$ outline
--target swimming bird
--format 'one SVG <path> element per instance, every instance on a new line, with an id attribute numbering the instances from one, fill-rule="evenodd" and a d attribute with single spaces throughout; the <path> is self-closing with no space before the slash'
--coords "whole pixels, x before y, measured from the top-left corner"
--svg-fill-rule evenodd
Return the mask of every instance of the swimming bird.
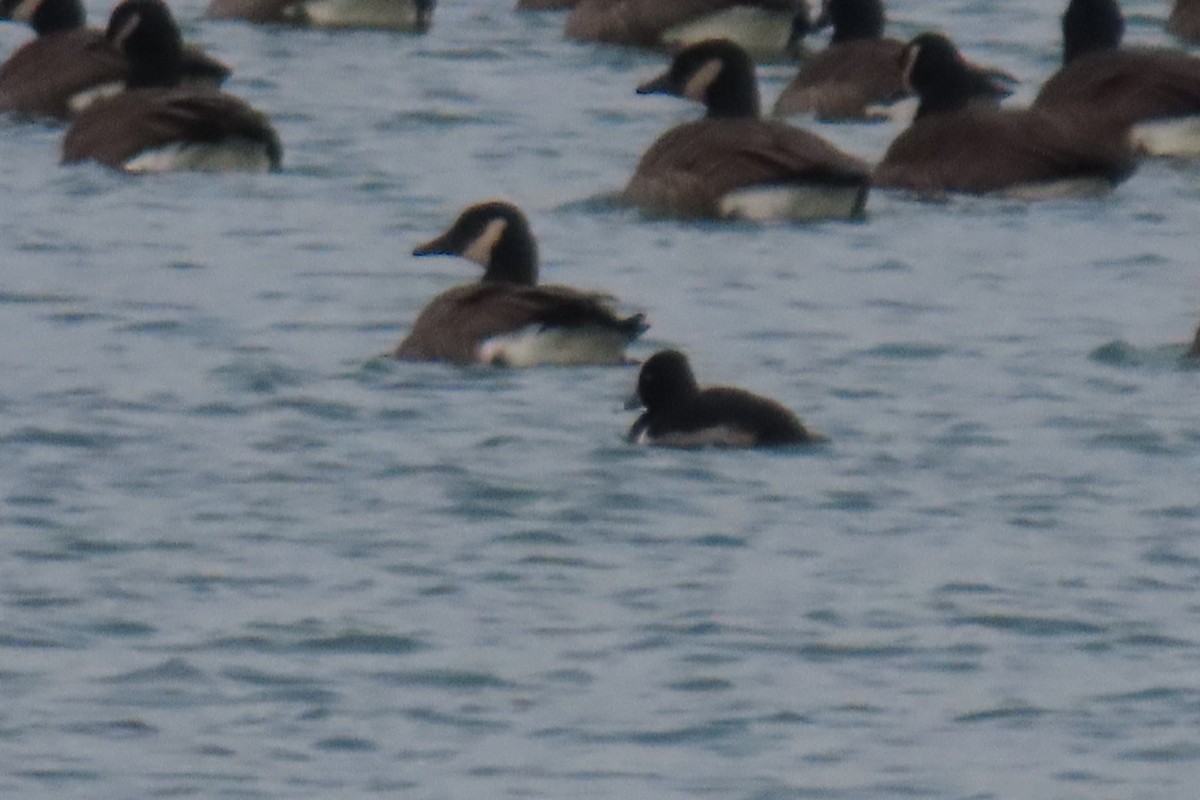
<path id="1" fill-rule="evenodd" d="M 114 8 L 106 33 L 107 44 L 125 54 L 129 64 L 125 91 L 94 102 L 76 117 L 63 138 L 62 163 L 90 160 L 131 172 L 177 170 L 231 170 L 260 171 L 279 169 L 282 145 L 266 117 L 238 98 L 214 89 L 181 86 L 181 44 L 179 31 L 167 6 L 158 0 L 126 0 Z"/>
<path id="2" fill-rule="evenodd" d="M 128 62 L 121 52 L 107 45 L 103 30 L 85 26 L 85 11 L 81 0 L 0 0 L 0 19 L 28 23 L 38 35 L 15 50 L 0 68 L 0 111 L 66 119 L 100 96 L 120 90 L 128 71 Z M 182 81 L 189 84 L 219 86 L 231 72 L 226 65 L 193 46 L 184 45 L 182 57 Z"/>
<path id="3" fill-rule="evenodd" d="M 713 38 L 725 38 L 736 42 L 749 51 L 765 57 L 783 55 L 793 37 L 793 27 L 807 28 L 808 10 L 805 0 L 579 0 L 574 5 L 565 25 L 565 36 L 570 39 L 645 47 L 680 47 Z"/>
<path id="4" fill-rule="evenodd" d="M 485 269 L 479 282 L 454 287 L 434 298 L 419 314 L 408 334 L 393 352 L 397 359 L 412 361 L 441 361 L 462 365 L 478 363 L 518 367 L 542 365 L 626 364 L 625 348 L 647 328 L 642 313 L 623 318 L 614 313 L 609 296 L 558 286 L 538 286 L 538 257 L 536 244 L 525 215 L 511 202 L 491 201 L 467 207 L 445 233 L 413 250 L 413 256 L 456 255 L 475 262 Z"/>
<path id="5" fill-rule="evenodd" d="M 950 40 L 939 34 L 925 33 L 913 39 L 903 51 L 906 81 L 921 100 L 914 122 L 893 141 L 874 173 L 875 186 L 906 189 L 923 193 L 961 192 L 974 193 L 1004 192 L 1030 198 L 1080 193 L 1110 187 L 1129 175 L 1137 164 L 1127 129 L 1108 123 L 1084 124 L 1070 116 L 1043 109 L 1003 109 L 970 103 L 979 90 L 979 75 L 972 73 Z"/>
<path id="6" fill-rule="evenodd" d="M 206 12 L 207 17 L 215 19 L 237 19 L 259 23 L 282 23 L 316 27 L 391 30 L 419 33 L 427 32 L 432 24 L 436 0 L 211 0 Z"/>
<path id="7" fill-rule="evenodd" d="M 1079 116 L 1132 127 L 1137 148 L 1150 155 L 1200 156 L 1200 60 L 1182 51 L 1161 48 L 1121 47 L 1125 21 L 1116 0 L 1071 0 L 1062 16 L 1063 67 L 1043 84 L 1033 107 L 1053 109 Z"/>
<path id="8" fill-rule="evenodd" d="M 798 220 L 857 217 L 864 211 L 870 174 L 866 163 L 813 134 L 778 121 L 761 119 L 754 65 L 742 47 L 722 39 L 694 44 L 676 54 L 667 72 L 637 88 L 640 94 L 662 93 L 691 99 L 705 105 L 706 117 L 668 130 L 647 150 L 622 195 L 624 200 L 654 214 L 700 217 Z"/>
<path id="9" fill-rule="evenodd" d="M 1200 3 L 1195 0 L 1175 0 L 1167 25 L 1168 31 L 1174 35 L 1189 42 L 1195 42 L 1200 41 Z"/>
<path id="10" fill-rule="evenodd" d="M 893 102 L 907 95 L 900 64 L 900 55 L 905 43 L 897 39 L 884 37 L 885 13 L 882 0 L 824 0 L 822 12 L 813 25 L 818 29 L 832 25 L 833 31 L 828 48 L 811 55 L 777 98 L 773 111 L 775 115 L 810 113 L 824 120 L 862 120 L 883 118 L 873 107 Z"/>
<path id="11" fill-rule="evenodd" d="M 635 395 L 627 402 L 627 408 L 646 408 L 627 433 L 627 441 L 638 444 L 684 447 L 720 446 L 731 447 L 752 447 L 809 444 L 826 441 L 824 437 L 806 428 L 792 412 L 777 402 L 737 388 L 723 387 L 699 388 L 686 355 L 676 350 L 663 350 L 651 356 L 641 367 Z"/>

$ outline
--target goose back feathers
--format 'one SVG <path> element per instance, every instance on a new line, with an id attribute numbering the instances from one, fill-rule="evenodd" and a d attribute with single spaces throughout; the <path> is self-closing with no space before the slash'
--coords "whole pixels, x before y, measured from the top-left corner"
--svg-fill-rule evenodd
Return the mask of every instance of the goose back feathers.
<path id="1" fill-rule="evenodd" d="M 779 55 L 788 47 L 797 15 L 807 21 L 806 0 L 577 0 L 566 21 L 565 34 L 568 39 L 645 47 L 683 46 L 714 37 L 730 38 L 752 52 Z"/>

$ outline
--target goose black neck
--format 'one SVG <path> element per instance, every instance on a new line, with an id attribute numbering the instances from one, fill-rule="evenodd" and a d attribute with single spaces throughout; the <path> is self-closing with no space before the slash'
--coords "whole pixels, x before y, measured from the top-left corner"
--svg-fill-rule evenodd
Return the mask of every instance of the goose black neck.
<path id="1" fill-rule="evenodd" d="M 989 77 L 981 71 L 970 67 L 962 58 L 951 41 L 938 34 L 923 34 L 912 41 L 906 48 L 902 58 L 910 60 L 907 77 L 910 87 L 921 99 L 915 119 L 920 119 L 927 116 L 961 110 L 979 97 L 995 98 L 996 87 Z"/>
<path id="2" fill-rule="evenodd" d="M 883 36 L 885 21 L 885 14 L 882 0 L 829 0 L 828 11 L 829 19 L 833 27 L 831 43 L 835 44 L 864 39 L 877 39 Z"/>
<path id="3" fill-rule="evenodd" d="M 1116 0 L 1072 0 L 1062 16 L 1063 63 L 1067 64 L 1079 57 L 1091 53 L 1119 48 L 1124 32 L 1124 19 Z"/>
<path id="4" fill-rule="evenodd" d="M 706 116 L 710 118 L 756 118 L 760 116 L 760 99 L 753 62 L 747 56 L 743 58 L 727 58 L 719 74 L 709 87 L 705 96 Z"/>
<path id="5" fill-rule="evenodd" d="M 34 31 L 40 36 L 52 33 L 73 30 L 84 27 L 86 20 L 85 10 L 80 0 L 43 0 L 30 20 L 30 24 Z"/>
<path id="6" fill-rule="evenodd" d="M 514 216 L 508 220 L 506 229 L 492 250 L 488 264 L 481 280 L 485 283 L 502 283 L 535 286 L 538 280 L 538 257 L 537 246 L 527 222 L 523 218 Z"/>
<path id="7" fill-rule="evenodd" d="M 174 87 L 181 82 L 183 67 L 183 49 L 179 30 L 168 8 L 158 0 L 125 0 L 113 10 L 106 33 L 107 40 L 125 54 L 128 64 L 126 83 L 128 88 Z"/>

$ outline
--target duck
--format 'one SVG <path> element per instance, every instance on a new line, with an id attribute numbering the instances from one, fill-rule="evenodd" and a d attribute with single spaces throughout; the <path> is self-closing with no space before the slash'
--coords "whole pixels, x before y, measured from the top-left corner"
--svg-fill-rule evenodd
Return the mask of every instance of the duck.
<path id="1" fill-rule="evenodd" d="M 399 360 L 443 362 L 458 365 L 484 364 L 519 368 L 543 365 L 626 365 L 625 349 L 648 328 L 642 313 L 622 318 L 613 309 L 610 296 L 561 286 L 538 284 L 538 249 L 527 219 L 519 207 L 509 201 L 495 200 L 466 207 L 446 232 L 414 249 L 413 256 L 449 255 L 463 257 L 484 267 L 480 281 L 451 288 L 428 302 L 392 355 Z"/>
<path id="2" fill-rule="evenodd" d="M 423 34 L 431 28 L 436 0 L 211 0 L 205 13 L 209 19 L 239 20 L 257 23 L 291 24 L 311 27 L 389 30 Z"/>
<path id="3" fill-rule="evenodd" d="M 634 395 L 626 403 L 627 410 L 645 408 L 628 432 L 625 439 L 632 444 L 690 448 L 710 446 L 744 448 L 813 444 L 827 441 L 824 436 L 807 428 L 794 413 L 776 401 L 739 388 L 725 387 L 700 388 L 686 355 L 677 349 L 658 351 L 641 366 Z"/>
<path id="4" fill-rule="evenodd" d="M 1127 127 L 1105 123 L 1089 124 L 1045 108 L 1009 109 L 971 103 L 972 98 L 979 89 L 978 81 L 949 38 L 937 33 L 924 33 L 909 41 L 903 54 L 905 81 L 921 100 L 913 123 L 893 140 L 873 174 L 873 186 L 933 194 L 956 192 L 979 194 L 1005 193 L 1017 198 L 1034 199 L 1093 193 L 1111 188 L 1131 174 L 1137 162 Z"/>
<path id="5" fill-rule="evenodd" d="M 901 70 L 900 56 L 905 44 L 899 39 L 884 37 L 885 12 L 882 0 L 824 0 L 821 13 L 814 23 L 815 30 L 833 26 L 829 47 L 810 56 L 777 98 L 773 110 L 774 115 L 811 114 L 822 120 L 879 120 L 887 117 L 876 110 L 878 106 L 892 103 L 908 95 Z"/>
<path id="6" fill-rule="evenodd" d="M 1200 42 L 1200 3 L 1195 0 L 1175 0 L 1167 24 L 1167 30 L 1175 36 L 1189 42 Z"/>
<path id="7" fill-rule="evenodd" d="M 738 43 L 746 50 L 764 58 L 784 56 L 797 36 L 796 32 L 807 30 L 808 8 L 805 0 L 576 0 L 567 19 L 564 32 L 567 39 L 650 48 L 679 48 L 712 38 L 725 38 Z"/>
<path id="8" fill-rule="evenodd" d="M 1136 147 L 1151 156 L 1200 156 L 1200 60 L 1182 51 L 1160 48 L 1120 46 L 1124 31 L 1124 18 L 1116 0 L 1070 0 L 1062 16 L 1063 51 L 1061 68 L 1043 84 L 1033 104 L 1034 108 L 1053 108 L 1082 117 L 1100 119 L 1132 127 Z"/>
<path id="9" fill-rule="evenodd" d="M 86 26 L 85 10 L 81 0 L 0 0 L 0 19 L 28 23 L 37 36 L 17 48 L 0 67 L 0 111 L 23 115 L 67 120 L 99 96 L 119 91 L 128 72 L 128 63 L 123 54 L 107 45 L 103 30 Z M 231 73 L 228 66 L 194 46 L 184 45 L 181 78 L 187 84 L 219 87 Z"/>
<path id="10" fill-rule="evenodd" d="M 129 64 L 125 91 L 97 101 L 78 114 L 67 129 L 62 145 L 62 164 L 91 161 L 129 172 L 155 172 L 177 170 L 210 171 L 271 171 L 280 169 L 282 150 L 278 136 L 265 116 L 240 99 L 212 88 L 182 86 L 181 81 L 182 49 L 179 30 L 167 6 L 159 0 L 125 0 L 114 8 L 105 34 L 107 45 L 124 54 Z"/>
<path id="11" fill-rule="evenodd" d="M 744 48 L 727 40 L 709 40 L 679 50 L 666 73 L 637 87 L 638 94 L 667 94 L 701 102 L 706 110 L 704 118 L 669 129 L 645 152 L 622 194 L 623 201 L 656 215 L 702 218 L 737 218 L 755 220 L 808 220 L 861 217 L 866 203 L 870 171 L 867 163 L 811 133 L 776 120 L 762 119 L 754 65 Z"/>

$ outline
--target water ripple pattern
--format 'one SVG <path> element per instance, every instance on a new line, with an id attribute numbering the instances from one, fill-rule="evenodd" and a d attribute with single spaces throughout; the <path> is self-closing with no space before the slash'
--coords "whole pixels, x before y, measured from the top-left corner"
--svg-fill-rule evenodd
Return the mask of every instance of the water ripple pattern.
<path id="1" fill-rule="evenodd" d="M 273 115 L 285 145 L 285 171 L 270 176 L 166 176 L 135 180 L 94 167 L 57 167 L 58 128 L 1 120 L 4 261 L 0 295 L 0 796 L 30 800 L 73 798 L 729 798 L 733 800 L 1192 798 L 1200 771 L 1200 421 L 1195 408 L 1200 372 L 1179 361 L 1200 317 L 1200 167 L 1151 162 L 1109 197 L 1024 204 L 986 198 L 930 203 L 878 193 L 865 221 L 805 227 L 648 221 L 609 202 L 658 133 L 698 112 L 680 100 L 633 94 L 664 62 L 657 54 L 562 41 L 562 14 L 513 14 L 511 0 L 443 0 L 427 37 L 274 28 L 202 20 L 202 0 L 173 3 L 186 35 L 236 67 L 228 88 Z M 634 355 L 682 346 L 702 377 L 777 397 L 832 440 L 819 449 L 773 453 L 657 451 L 623 443 L 636 369 L 455 369 L 386 357 L 430 296 L 479 274 L 469 261 L 408 256 L 471 202 L 500 195 L 523 205 L 540 240 L 544 280 L 612 292 L 654 323 Z M 1024 102 L 1058 62 L 1058 3 L 891 2 L 896 35 L 941 27 L 973 58 L 1014 73 Z M 1166 1 L 1126 0 L 1130 41 L 1165 44 Z M 888 126 L 816 125 L 849 150 L 876 158 L 898 129 Z M 790 76 L 787 64 L 761 70 L 768 104 Z M 30 35 L 21 25 L 0 29 L 4 53 Z M 88 2 L 93 22 L 110 9 Z"/>

